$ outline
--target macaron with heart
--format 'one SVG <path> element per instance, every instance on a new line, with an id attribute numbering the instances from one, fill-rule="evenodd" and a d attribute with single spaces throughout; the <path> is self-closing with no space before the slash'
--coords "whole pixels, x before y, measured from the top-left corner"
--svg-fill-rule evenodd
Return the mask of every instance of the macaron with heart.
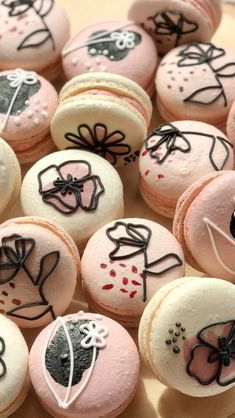
<path id="1" fill-rule="evenodd" d="M 166 217 L 173 218 L 177 202 L 181 194 L 193 183 L 201 177 L 207 174 L 223 170 L 232 170 L 234 167 L 234 151 L 232 145 L 223 133 L 213 126 L 202 122 L 194 121 L 175 121 L 177 122 L 166 123 L 157 128 L 148 136 L 140 153 L 139 165 L 140 173 L 140 191 L 142 196 L 148 205 L 155 211 Z"/>
<path id="2" fill-rule="evenodd" d="M 222 15 L 221 0 L 166 0 L 134 0 L 131 5 L 128 14 L 129 19 L 142 26 L 152 37 L 156 43 L 157 48 L 160 55 L 164 55 L 172 49 L 178 46 L 192 42 L 209 42 L 219 25 Z"/>

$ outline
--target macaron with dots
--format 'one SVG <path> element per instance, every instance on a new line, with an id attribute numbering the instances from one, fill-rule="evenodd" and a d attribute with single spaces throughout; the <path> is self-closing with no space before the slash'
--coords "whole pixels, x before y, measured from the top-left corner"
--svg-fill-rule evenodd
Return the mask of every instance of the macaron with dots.
<path id="1" fill-rule="evenodd" d="M 51 127 L 51 133 L 56 146 L 60 149 L 74 148 L 93 152 L 105 158 L 116 167 L 126 165 L 135 160 L 146 136 L 152 113 L 152 105 L 150 99 L 143 89 L 133 81 L 117 74 L 99 73 L 87 73 L 76 77 L 69 81 L 62 89 L 60 93 L 60 104 L 52 120 Z"/>
<path id="2" fill-rule="evenodd" d="M 151 97 L 155 91 L 155 79 L 157 64 L 157 51 L 154 43 L 150 36 L 140 27 L 130 22 L 110 21 L 112 22 L 99 22 L 83 29 L 70 40 L 62 51 L 63 62 L 63 66 L 66 77 L 69 79 L 86 72 L 97 72 L 99 71 L 120 74 L 138 83 Z"/>
<path id="3" fill-rule="evenodd" d="M 235 283 L 235 260 L 234 256 L 235 244 L 235 171 L 225 171 L 205 176 L 196 182 L 183 193 L 178 202 L 175 215 L 173 229 L 174 234 L 181 244 L 187 261 L 198 270 L 204 272 L 210 276 L 224 279 Z"/>
<path id="4" fill-rule="evenodd" d="M 232 145 L 223 133 L 213 126 L 202 122 L 194 121 L 175 121 L 177 122 L 165 123 L 157 128 L 148 136 L 140 153 L 139 165 L 140 173 L 140 192 L 147 204 L 155 211 L 166 217 L 173 218 L 177 202 L 182 193 L 193 183 L 202 176 L 224 170 L 232 170 L 234 167 L 234 151 Z"/>
<path id="5" fill-rule="evenodd" d="M 6 418 L 15 412 L 19 408 L 26 398 L 30 386 L 29 369 L 29 357 L 28 348 L 23 336 L 16 324 L 15 324 L 9 319 L 0 314 L 0 418 Z"/>
<path id="6" fill-rule="evenodd" d="M 1 256 L 0 265 L 0 313 L 5 315 L 14 321 L 19 327 L 26 328 L 44 326 L 51 322 L 59 315 L 64 313 L 71 303 L 77 282 L 80 276 L 80 259 L 76 245 L 68 233 L 52 222 L 41 218 L 33 217 L 22 217 L 9 220 L 0 225 L 0 252 Z"/>
<path id="7" fill-rule="evenodd" d="M 83 255 L 81 262 L 81 269 L 83 288 L 91 309 L 111 317 L 127 327 L 137 327 L 141 316 L 146 305 L 151 298 L 163 285 L 185 275 L 184 256 L 181 247 L 175 238 L 166 228 L 152 221 L 138 218 L 130 218 L 111 222 L 100 229 L 90 238 Z"/>
<path id="8" fill-rule="evenodd" d="M 131 401 L 135 393 L 139 377 L 139 355 L 136 345 L 126 330 L 116 322 L 104 316 L 91 313 L 80 312 L 75 314 L 57 318 L 55 322 L 44 329 L 36 339 L 31 349 L 29 366 L 31 379 L 37 395 L 46 410 L 53 416 L 67 418 L 78 416 L 82 418 L 95 418 L 100 417 L 115 418 L 123 412 Z"/>
<path id="9" fill-rule="evenodd" d="M 222 48 L 216 45 L 208 43 L 198 43 L 194 42 L 174 49 L 167 54 L 163 59 L 158 69 L 156 78 L 157 100 L 158 109 L 160 113 L 165 121 L 180 120 L 197 120 L 208 123 L 215 126 L 220 130 L 225 131 L 228 115 L 235 98 L 235 53 L 231 50 Z"/>
<path id="10" fill-rule="evenodd" d="M 152 37 L 156 43 L 159 54 L 164 55 L 172 49 L 178 46 L 192 42 L 209 42 L 217 29 L 221 20 L 222 14 L 221 1 L 219 0 L 155 0 L 134 0 L 131 5 L 128 14 L 129 19 L 142 26 Z"/>
<path id="11" fill-rule="evenodd" d="M 47 80 L 36 73 L 27 71 L 20 69 L 0 72 L 0 134 L 2 138 L 6 140 L 15 152 L 21 164 L 33 162 L 50 152 L 55 148 L 50 133 L 50 123 L 58 105 L 58 95 L 54 87 Z"/>
<path id="12" fill-rule="evenodd" d="M 81 254 L 87 241 L 94 232 L 106 223 L 123 216 L 124 207 L 123 198 L 123 188 L 121 180 L 117 172 L 112 165 L 99 156 L 86 151 L 74 150 L 65 150 L 53 153 L 45 157 L 36 163 L 27 173 L 22 184 L 21 193 L 21 201 L 23 210 L 25 215 L 34 216 L 41 216 L 47 219 L 52 219 L 68 231 L 78 246 Z"/>
<path id="13" fill-rule="evenodd" d="M 70 26 L 68 16 L 57 0 L 29 0 L 25 1 L 11 0 L 2 0 L 0 6 L 0 25 L 1 29 L 0 46 L 0 71 L 11 70 L 21 67 L 27 70 L 32 70 L 36 71 L 48 79 L 54 79 L 60 75 L 62 69 L 61 56 L 61 51 L 68 40 L 70 35 Z"/>
<path id="14" fill-rule="evenodd" d="M 4 140 L 0 138 L 0 193 L 1 197 L 0 202 L 0 215 L 1 219 L 14 204 L 20 192 L 21 184 L 21 171 L 19 163 L 17 157 L 12 149 Z"/>
<path id="15" fill-rule="evenodd" d="M 177 280 L 165 286 L 156 293 L 146 308 L 142 317 L 139 329 L 139 346 L 141 355 L 160 381 L 167 386 L 190 396 L 199 397 L 206 397 L 220 394 L 234 387 L 235 381 L 235 363 L 234 359 L 235 311 L 234 303 L 235 289 L 232 284 L 220 279 L 208 278 L 189 277 Z"/>

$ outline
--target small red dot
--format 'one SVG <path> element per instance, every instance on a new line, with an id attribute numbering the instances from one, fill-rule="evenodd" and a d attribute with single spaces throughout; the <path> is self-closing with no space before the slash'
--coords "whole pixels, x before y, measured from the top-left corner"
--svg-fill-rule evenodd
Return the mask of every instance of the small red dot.
<path id="1" fill-rule="evenodd" d="M 132 271 L 133 273 L 137 273 L 138 271 L 136 266 L 132 266 Z"/>
<path id="2" fill-rule="evenodd" d="M 8 296 L 8 293 L 6 291 L 2 291 L 2 295 L 4 296 Z"/>
<path id="3" fill-rule="evenodd" d="M 140 276 L 143 280 L 144 278 L 145 277 L 143 273 L 141 273 Z"/>
<path id="4" fill-rule="evenodd" d="M 12 289 L 15 289 L 15 284 L 11 282 L 10 284 L 9 284 Z"/>
<path id="5" fill-rule="evenodd" d="M 0 304 L 5 305 L 5 302 L 2 300 L 0 300 Z"/>
<path id="6" fill-rule="evenodd" d="M 110 274 L 111 277 L 116 277 L 116 273 L 115 270 L 112 269 L 109 274 Z"/>
<path id="7" fill-rule="evenodd" d="M 124 286 L 128 285 L 129 280 L 127 279 L 129 278 L 124 277 L 123 280 L 123 285 L 126 285 Z"/>
<path id="8" fill-rule="evenodd" d="M 17 299 L 12 299 L 12 303 L 15 305 L 19 306 L 21 303 L 21 301 Z"/>
<path id="9" fill-rule="evenodd" d="M 129 298 L 134 298 L 135 294 L 136 296 L 137 291 L 132 291 L 129 296 L 131 297 Z"/>
<path id="10" fill-rule="evenodd" d="M 128 293 L 128 291 L 127 290 L 122 288 L 122 289 L 119 290 L 123 293 Z"/>
<path id="11" fill-rule="evenodd" d="M 134 280 L 132 280 L 132 284 L 136 286 L 140 286 L 142 284 Z"/>
<path id="12" fill-rule="evenodd" d="M 102 263 L 101 262 L 100 267 L 103 269 L 107 268 L 107 264 Z"/>
<path id="13" fill-rule="evenodd" d="M 105 285 L 101 288 L 104 290 L 110 290 L 115 286 L 112 284 L 108 284 L 106 285 Z"/>
<path id="14" fill-rule="evenodd" d="M 159 174 L 158 177 L 158 179 L 163 179 L 165 176 L 163 174 Z"/>
<path id="15" fill-rule="evenodd" d="M 150 170 L 146 170 L 144 174 L 145 176 L 149 176 L 148 175 L 150 172 Z"/>
<path id="16" fill-rule="evenodd" d="M 146 151 L 145 149 L 142 153 L 142 156 L 146 156 L 148 153 L 147 149 Z"/>
<path id="17" fill-rule="evenodd" d="M 118 265 L 124 268 L 126 268 L 126 265 L 122 263 L 121 263 Z"/>

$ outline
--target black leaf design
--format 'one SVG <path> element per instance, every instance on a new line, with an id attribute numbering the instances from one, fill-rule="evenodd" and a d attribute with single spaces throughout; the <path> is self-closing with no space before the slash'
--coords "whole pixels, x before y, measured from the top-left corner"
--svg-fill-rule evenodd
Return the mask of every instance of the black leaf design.
<path id="1" fill-rule="evenodd" d="M 211 104 L 215 102 L 221 97 L 223 97 L 223 93 L 220 86 L 213 86 L 209 87 L 201 88 L 189 96 L 183 101 L 188 102 L 192 102 L 206 105 Z"/>
<path id="2" fill-rule="evenodd" d="M 4 339 L 1 336 L 0 338 L 0 378 L 4 377 L 6 375 L 7 369 L 6 365 L 4 361 L 1 357 L 4 353 L 6 348 Z"/>
<path id="3" fill-rule="evenodd" d="M 17 49 L 19 50 L 27 48 L 37 47 L 43 45 L 46 41 L 50 39 L 50 34 L 48 30 L 46 29 L 41 29 L 32 33 L 25 38 L 18 47 Z"/>

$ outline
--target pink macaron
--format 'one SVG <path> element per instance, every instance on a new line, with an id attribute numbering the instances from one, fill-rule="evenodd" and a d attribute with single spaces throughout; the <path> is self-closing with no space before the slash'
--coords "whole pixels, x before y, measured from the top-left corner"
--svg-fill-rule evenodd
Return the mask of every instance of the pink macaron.
<path id="1" fill-rule="evenodd" d="M 226 129 L 227 135 L 230 141 L 234 146 L 235 144 L 235 100 L 231 108 L 228 116 Z"/>
<path id="2" fill-rule="evenodd" d="M 207 174 L 223 170 L 232 170 L 234 167 L 234 154 L 233 147 L 224 134 L 216 128 L 203 122 L 191 121 L 178 121 L 170 123 L 166 123 L 155 129 L 145 141 L 145 143 L 140 153 L 139 165 L 140 171 L 140 192 L 147 204 L 155 211 L 166 217 L 173 218 L 177 202 L 180 196 L 194 181 Z"/>
<path id="3" fill-rule="evenodd" d="M 174 234 L 180 242 L 183 248 L 187 261 L 197 269 L 206 273 L 210 276 L 225 279 L 234 283 L 235 281 L 235 179 L 235 171 L 225 171 L 205 176 L 196 182 L 189 188 L 185 192 L 178 201 L 174 223 Z"/>
<path id="4" fill-rule="evenodd" d="M 140 27 L 130 22 L 124 22 L 112 21 L 110 22 L 100 22 L 85 28 L 71 39 L 62 51 L 64 72 L 68 80 L 78 75 L 88 72 L 107 72 L 122 75 L 138 83 L 151 97 L 155 90 L 154 82 L 157 64 L 157 53 L 155 45 L 150 36 Z"/>
<path id="5" fill-rule="evenodd" d="M 211 39 L 219 24 L 222 16 L 221 1 L 219 0 L 140 0 L 134 0 L 129 10 L 128 15 L 129 19 L 144 27 L 154 40 L 157 46 L 158 52 L 163 55 L 175 47 L 192 42 L 209 42 Z"/>
<path id="6" fill-rule="evenodd" d="M 0 6 L 0 25 L 1 29 L 0 44 L 0 69 L 5 70 L 14 69 L 20 67 L 38 72 L 47 78 L 52 79 L 56 78 L 61 72 L 61 52 L 70 35 L 70 27 L 68 17 L 57 1 L 53 0 L 2 0 Z"/>
<path id="7" fill-rule="evenodd" d="M 84 252 L 81 262 L 81 269 L 83 285 L 90 307 L 94 310 L 105 314 L 117 320 L 125 326 L 134 327 L 138 326 L 140 318 L 146 305 L 151 298 L 163 285 L 180 277 L 184 276 L 185 270 L 183 252 L 178 242 L 168 230 L 153 221 L 135 218 L 123 219 L 108 224 L 95 233 L 90 239 Z"/>
<path id="8" fill-rule="evenodd" d="M 235 98 L 235 54 L 232 50 L 224 49 L 208 43 L 192 43 L 174 49 L 165 56 L 160 65 L 157 74 L 156 81 L 158 109 L 165 121 L 180 120 L 197 120 L 211 124 L 222 130 L 225 130 L 228 114 Z"/>
<path id="9" fill-rule="evenodd" d="M 58 104 L 58 95 L 54 87 L 47 80 L 36 73 L 27 71 L 20 69 L 0 72 L 0 136 L 5 139 L 15 152 L 21 164 L 36 161 L 54 149 L 54 145 L 50 133 L 50 123 Z"/>
<path id="10" fill-rule="evenodd" d="M 123 327 L 109 318 L 95 314 L 80 312 L 79 313 L 58 318 L 55 322 L 44 329 L 36 339 L 30 353 L 30 374 L 35 391 L 46 410 L 52 415 L 59 418 L 95 418 L 99 417 L 112 418 L 119 416 L 132 400 L 137 386 L 139 375 L 139 356 L 135 343 Z"/>

